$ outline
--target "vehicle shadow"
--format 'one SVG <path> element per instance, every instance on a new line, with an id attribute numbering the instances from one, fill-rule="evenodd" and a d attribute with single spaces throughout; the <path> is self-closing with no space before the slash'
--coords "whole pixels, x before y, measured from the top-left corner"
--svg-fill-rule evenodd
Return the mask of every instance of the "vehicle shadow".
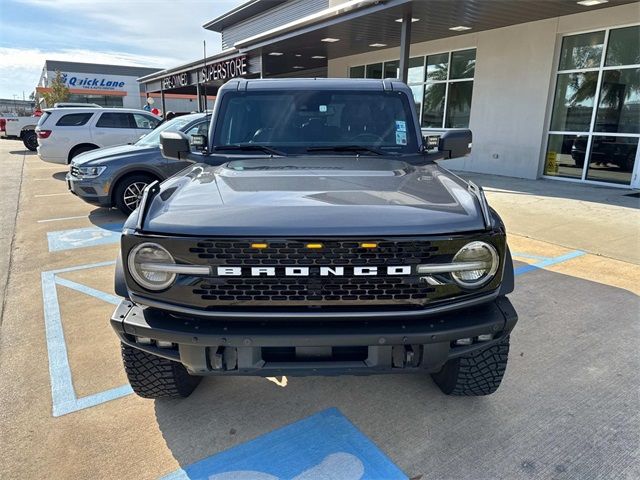
<path id="1" fill-rule="evenodd" d="M 495 189 L 508 191 L 517 194 L 577 200 L 640 209 L 640 202 L 629 194 L 633 194 L 634 190 L 630 190 L 605 186 L 599 186 L 568 182 L 564 182 L 547 179 L 532 180 L 481 174 L 458 171 L 457 174 L 466 179 L 473 181 L 487 190 Z"/>
<path id="2" fill-rule="evenodd" d="M 60 171 L 62 172 L 57 172 L 52 174 L 52 178 L 53 178 L 60 181 L 66 181 L 66 179 L 67 171 Z"/>
<path id="3" fill-rule="evenodd" d="M 160 431 L 175 459 L 183 467 L 333 406 L 337 408 L 392 459 L 411 478 L 534 478 L 551 478 L 562 474 L 571 478 L 604 477 L 633 468 L 634 451 L 640 440 L 639 357 L 638 353 L 640 297 L 630 291 L 544 270 L 535 270 L 517 278 L 517 290 L 510 297 L 521 317 L 512 337 L 509 366 L 500 390 L 489 397 L 448 397 L 442 394 L 426 374 L 328 377 L 288 377 L 284 387 L 266 379 L 251 377 L 206 377 L 190 398 L 179 400 L 155 400 L 155 413 Z"/>
<path id="4" fill-rule="evenodd" d="M 113 208 L 100 208 L 98 207 L 91 211 L 88 216 L 89 221 L 94 225 L 100 227 L 106 224 L 110 224 L 117 223 L 123 224 L 128 217 L 117 209 Z"/>
<path id="5" fill-rule="evenodd" d="M 25 149 L 23 150 L 18 150 L 10 151 L 9 154 L 18 155 L 33 156 L 37 155 L 37 153 L 33 151 L 27 150 L 29 149 Z"/>

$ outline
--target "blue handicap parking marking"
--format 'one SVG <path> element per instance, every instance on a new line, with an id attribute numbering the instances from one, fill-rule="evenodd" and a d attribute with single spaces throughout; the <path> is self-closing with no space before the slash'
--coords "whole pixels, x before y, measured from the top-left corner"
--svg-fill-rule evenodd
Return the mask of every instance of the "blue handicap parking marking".
<path id="1" fill-rule="evenodd" d="M 517 267 L 513 270 L 516 276 L 536 270 L 562 263 L 575 258 L 585 255 L 585 252 L 579 250 L 575 250 L 556 257 L 541 257 L 533 255 L 514 253 L 513 256 L 517 257 L 533 259 L 539 260 L 532 264 L 528 264 Z"/>
<path id="2" fill-rule="evenodd" d="M 383 479 L 392 480 L 408 478 L 378 447 L 361 432 L 337 408 L 331 408 L 232 448 L 204 459 L 164 476 L 162 480 L 206 479 L 211 480 L 282 480 L 287 479 L 304 480 L 338 478 L 365 480 Z"/>
<path id="3" fill-rule="evenodd" d="M 119 242 L 121 233 L 123 227 L 123 223 L 113 223 L 96 226 L 58 231 L 47 232 L 48 246 L 50 252 L 94 246 L 115 243 Z"/>
<path id="4" fill-rule="evenodd" d="M 105 391 L 83 397 L 78 398 L 73 387 L 72 374 L 69 362 L 58 297 L 57 284 L 66 287 L 99 299 L 108 303 L 119 304 L 119 297 L 57 276 L 62 273 L 114 265 L 115 261 L 107 261 L 42 272 L 41 276 L 42 282 L 45 328 L 52 398 L 52 416 L 57 417 L 71 413 L 131 394 L 133 389 L 127 384 Z"/>

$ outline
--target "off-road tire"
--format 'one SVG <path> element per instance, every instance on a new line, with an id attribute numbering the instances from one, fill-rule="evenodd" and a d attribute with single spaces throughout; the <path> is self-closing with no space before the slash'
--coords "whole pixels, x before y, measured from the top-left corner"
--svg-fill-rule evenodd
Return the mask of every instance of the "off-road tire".
<path id="1" fill-rule="evenodd" d="M 38 146 L 37 135 L 35 130 L 26 130 L 21 134 L 21 138 L 25 147 L 31 151 L 36 151 Z"/>
<path id="2" fill-rule="evenodd" d="M 113 194 L 113 202 L 120 211 L 127 215 L 131 214 L 136 209 L 130 204 L 128 205 L 124 195 L 131 186 L 138 184 L 138 185 L 143 184 L 146 186 L 156 180 L 156 178 L 150 175 L 144 174 L 132 174 L 134 175 L 129 175 L 118 181 Z"/>
<path id="3" fill-rule="evenodd" d="M 483 350 L 477 351 L 448 361 L 439 372 L 432 374 L 433 379 L 444 394 L 459 396 L 479 396 L 493 394 L 499 387 L 506 369 L 509 349 L 509 337 L 507 336 L 498 343 Z"/>
<path id="4" fill-rule="evenodd" d="M 188 397 L 201 381 L 201 377 L 190 375 L 182 364 L 157 356 L 148 353 L 121 343 L 121 350 L 125 371 L 133 391 L 139 396 L 152 399 L 170 397 Z"/>

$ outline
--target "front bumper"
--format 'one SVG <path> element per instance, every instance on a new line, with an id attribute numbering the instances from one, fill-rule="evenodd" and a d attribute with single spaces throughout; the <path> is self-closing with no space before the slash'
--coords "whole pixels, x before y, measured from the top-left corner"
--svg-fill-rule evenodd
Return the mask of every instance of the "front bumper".
<path id="1" fill-rule="evenodd" d="M 123 300 L 112 316 L 111 323 L 122 342 L 135 348 L 182 363 L 194 375 L 254 375 L 258 376 L 360 374 L 424 371 L 435 372 L 449 359 L 486 348 L 500 341 L 511 332 L 517 321 L 517 314 L 507 297 L 499 297 L 493 301 L 471 307 L 416 319 L 341 321 L 337 319 L 309 322 L 266 320 L 251 322 L 230 319 L 212 320 L 190 317 L 180 317 L 161 310 L 139 306 L 128 300 Z M 474 338 L 492 333 L 494 339 L 465 346 L 452 346 L 454 341 L 463 338 Z M 172 343 L 170 348 L 158 348 L 157 341 Z M 136 338 L 153 339 L 151 344 L 141 344 Z M 339 355 L 348 350 L 352 355 Z"/>
<path id="2" fill-rule="evenodd" d="M 84 179 L 72 176 L 68 173 L 66 177 L 67 186 L 70 192 L 90 204 L 106 208 L 112 208 L 112 201 L 107 189 L 102 181 L 97 181 L 97 179 Z"/>

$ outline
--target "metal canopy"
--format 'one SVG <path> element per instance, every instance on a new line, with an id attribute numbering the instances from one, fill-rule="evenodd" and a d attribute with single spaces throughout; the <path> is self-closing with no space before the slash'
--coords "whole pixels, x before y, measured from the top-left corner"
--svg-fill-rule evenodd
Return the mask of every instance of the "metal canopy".
<path id="1" fill-rule="evenodd" d="M 326 66 L 326 58 L 332 59 L 376 50 L 371 44 L 384 44 L 383 48 L 399 47 L 402 23 L 398 21 L 408 9 L 412 10 L 411 16 L 415 19 L 411 29 L 411 43 L 423 42 L 555 17 L 591 11 L 634 2 L 636 0 L 611 0 L 607 3 L 589 7 L 577 4 L 575 0 L 538 0 L 534 1 L 502 0 L 423 0 L 417 1 L 389 0 L 379 4 L 292 31 L 278 36 L 256 39 L 241 50 L 247 52 L 260 52 L 263 56 L 263 72 L 265 76 L 291 71 L 296 67 L 315 68 Z M 451 31 L 450 27 L 466 26 L 472 29 L 461 32 Z M 324 38 L 336 38 L 340 40 L 333 43 L 323 42 Z M 283 54 L 278 56 L 268 55 L 274 52 Z"/>

